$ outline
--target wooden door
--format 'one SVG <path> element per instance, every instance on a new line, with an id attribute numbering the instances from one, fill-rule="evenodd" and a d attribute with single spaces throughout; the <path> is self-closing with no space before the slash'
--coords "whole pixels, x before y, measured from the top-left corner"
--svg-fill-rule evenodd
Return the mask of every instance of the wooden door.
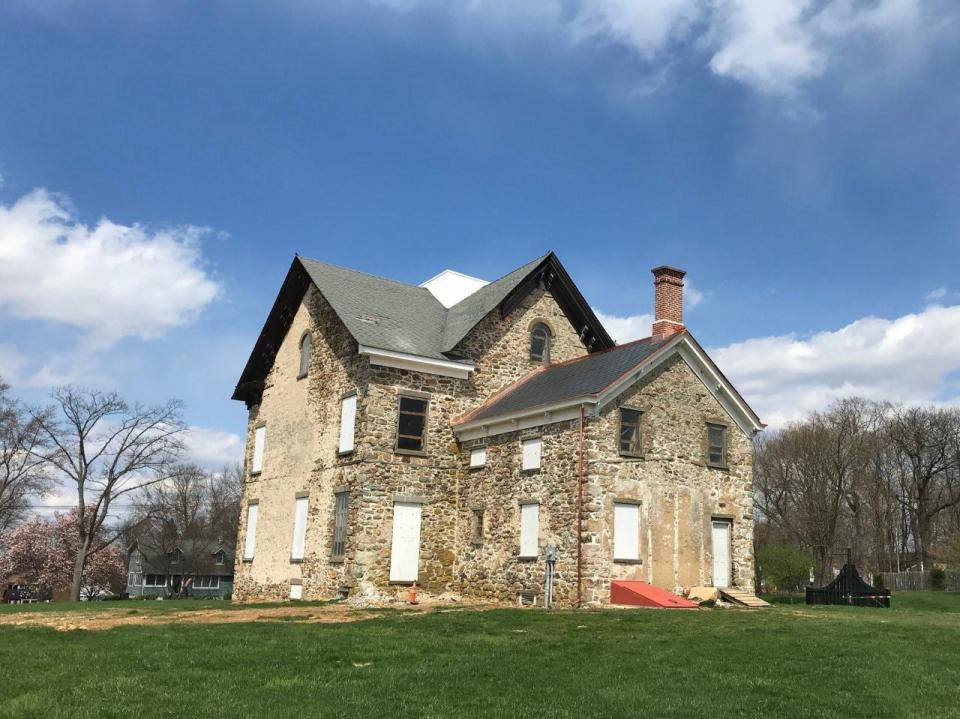
<path id="1" fill-rule="evenodd" d="M 421 516 L 421 507 L 419 503 L 396 502 L 394 506 L 390 574 L 390 581 L 397 582 L 412 582 L 418 579 Z"/>

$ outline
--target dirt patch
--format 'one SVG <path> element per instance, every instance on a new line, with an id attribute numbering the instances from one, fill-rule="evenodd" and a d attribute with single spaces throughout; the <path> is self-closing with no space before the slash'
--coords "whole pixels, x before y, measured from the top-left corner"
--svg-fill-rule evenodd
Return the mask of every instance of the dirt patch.
<path id="1" fill-rule="evenodd" d="M 146 608 L 121 607 L 99 610 L 52 612 L 31 612 L 0 614 L 0 626 L 38 627 L 50 627 L 59 631 L 82 630 L 103 630 L 121 626 L 139 626 L 168 624 L 213 623 L 237 623 L 263 621 L 277 621 L 307 623 L 344 623 L 380 617 L 385 613 L 369 609 L 360 609 L 343 604 L 332 604 L 321 606 L 299 606 L 268 607 L 258 606 L 188 610 L 159 611 Z M 433 607 L 426 604 L 394 611 L 416 614 L 432 611 Z"/>

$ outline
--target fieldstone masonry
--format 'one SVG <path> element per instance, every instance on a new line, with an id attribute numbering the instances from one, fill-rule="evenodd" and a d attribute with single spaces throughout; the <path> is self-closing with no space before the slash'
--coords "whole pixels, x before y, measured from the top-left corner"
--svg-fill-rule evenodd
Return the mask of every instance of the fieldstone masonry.
<path id="1" fill-rule="evenodd" d="M 508 317 L 494 310 L 461 340 L 454 353 L 476 363 L 469 380 L 372 365 L 318 289 L 309 288 L 277 353 L 259 402 L 250 406 L 246 463 L 248 475 L 238 541 L 235 597 L 241 600 L 288 599 L 292 581 L 302 583 L 304 599 L 330 598 L 344 592 L 378 601 L 402 598 L 407 588 L 389 583 L 393 502 L 412 499 L 422 503 L 419 585 L 424 593 L 515 603 L 521 593 L 543 594 L 544 561 L 519 559 L 520 502 L 534 499 L 540 503 L 539 545 L 556 544 L 555 602 L 563 606 L 606 604 L 612 579 L 641 579 L 669 589 L 711 583 L 710 521 L 714 516 L 732 519 L 734 580 L 739 586 L 752 587 L 751 439 L 741 432 L 687 364 L 677 356 L 629 388 L 598 416 L 587 416 L 583 427 L 584 495 L 580 597 L 577 592 L 579 420 L 558 422 L 459 444 L 451 424 L 539 366 L 529 357 L 529 329 L 539 321 L 550 326 L 552 363 L 586 356 L 587 349 L 549 291 L 537 287 Z M 410 391 L 429 399 L 427 442 L 421 454 L 395 451 L 399 394 Z M 642 563 L 625 565 L 612 560 L 613 500 L 640 502 Z M 618 455 L 618 403 L 642 409 L 642 459 Z M 358 393 L 355 451 L 338 456 L 340 401 L 347 392 Z M 728 467 L 709 468 L 704 461 L 706 421 L 726 423 Z M 347 549 L 343 559 L 332 559 L 335 492 L 349 492 Z M 304 491 L 309 497 L 305 558 L 291 561 L 295 497 Z M 521 439 L 538 435 L 543 441 L 541 470 L 521 470 Z M 246 505 L 253 500 L 260 506 L 253 561 L 243 560 L 247 520 Z M 263 472 L 251 474 L 254 431 L 261 425 L 267 427 Z M 313 348 L 308 375 L 299 378 L 300 340 L 309 331 Z M 486 466 L 469 469 L 469 449 L 478 444 L 486 445 Z M 484 513 L 482 538 L 473 541 L 477 511 Z"/>

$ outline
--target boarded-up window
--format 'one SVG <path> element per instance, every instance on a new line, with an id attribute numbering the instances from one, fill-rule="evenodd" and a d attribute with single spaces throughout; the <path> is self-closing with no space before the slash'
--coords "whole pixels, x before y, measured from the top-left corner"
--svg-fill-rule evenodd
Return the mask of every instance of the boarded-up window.
<path id="1" fill-rule="evenodd" d="M 263 467 L 264 454 L 265 450 L 265 438 L 266 426 L 261 426 L 256 428 L 254 438 L 254 446 L 252 462 L 252 472 L 257 473 L 261 472 Z"/>
<path id="2" fill-rule="evenodd" d="M 302 600 L 303 593 L 302 590 L 303 588 L 301 584 L 294 584 L 290 586 L 290 600 Z"/>
<path id="3" fill-rule="evenodd" d="M 311 355 L 311 345 L 312 343 L 310 334 L 306 332 L 301 339 L 300 344 L 300 361 L 298 378 L 306 377 L 308 375 Z"/>
<path id="4" fill-rule="evenodd" d="M 259 504 L 250 504 L 248 507 L 246 532 L 244 550 L 244 560 L 252 560 L 254 557 L 256 531 L 257 525 Z"/>
<path id="5" fill-rule="evenodd" d="M 522 470 L 532 470 L 539 469 L 541 465 L 542 441 L 540 438 L 535 438 L 522 441 Z"/>
<path id="6" fill-rule="evenodd" d="M 424 450 L 426 430 L 427 410 L 428 403 L 426 399 L 404 396 L 400 396 L 399 401 L 399 415 L 398 419 L 397 448 L 402 450 L 419 451 Z"/>
<path id="7" fill-rule="evenodd" d="M 639 561 L 639 505 L 631 503 L 619 503 L 614 503 L 614 560 Z"/>
<path id="8" fill-rule="evenodd" d="M 486 463 L 486 447 L 479 447 L 471 450 L 470 453 L 470 468 L 484 467 Z"/>
<path id="9" fill-rule="evenodd" d="M 357 397 L 356 393 L 343 398 L 341 402 L 341 412 L 339 446 L 339 452 L 342 453 L 352 452 L 355 447 L 355 429 L 356 419 Z"/>
<path id="10" fill-rule="evenodd" d="M 344 557 L 347 535 L 348 509 L 349 492 L 340 492 L 335 495 L 335 519 L 332 555 L 335 559 Z"/>
<path id="11" fill-rule="evenodd" d="M 726 466 L 726 443 L 725 439 L 726 427 L 718 424 L 707 424 L 707 463 L 713 466 L 723 467 Z"/>
<path id="12" fill-rule="evenodd" d="M 303 560 L 305 551 L 305 538 L 307 519 L 308 501 L 308 497 L 298 497 L 295 501 L 295 511 L 291 560 Z"/>
<path id="13" fill-rule="evenodd" d="M 620 455 L 635 456 L 641 455 L 641 445 L 640 422 L 641 412 L 634 409 L 620 408 L 620 428 L 619 449 Z"/>
<path id="14" fill-rule="evenodd" d="M 526 503 L 521 505 L 520 548 L 520 557 L 526 557 L 533 558 L 538 556 L 539 540 L 539 503 Z"/>

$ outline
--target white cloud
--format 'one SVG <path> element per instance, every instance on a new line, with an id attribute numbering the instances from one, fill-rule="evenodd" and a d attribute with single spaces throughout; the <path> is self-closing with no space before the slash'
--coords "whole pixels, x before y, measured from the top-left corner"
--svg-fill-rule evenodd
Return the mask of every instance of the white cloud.
<path id="1" fill-rule="evenodd" d="M 472 35 L 493 32 L 502 36 L 535 32 L 555 37 L 574 46 L 586 44 L 611 45 L 628 49 L 644 64 L 664 66 L 683 50 L 699 53 L 713 73 L 743 83 L 764 94 L 795 100 L 803 84 L 822 75 L 852 49 L 856 41 L 863 39 L 883 43 L 886 56 L 927 42 L 953 11 L 948 4 L 927 0 L 590 0 L 473 0 L 451 4 L 434 0 L 364 0 L 370 4 L 406 14 L 423 9 L 450 14 Z M 647 85 L 645 78 L 638 78 L 638 84 Z M 646 68 L 656 76 L 656 69 Z"/>
<path id="2" fill-rule="evenodd" d="M 937 301 L 944 299 L 947 295 L 948 291 L 945 286 L 941 286 L 929 292 L 925 295 L 925 299 L 932 302 Z"/>
<path id="3" fill-rule="evenodd" d="M 83 329 L 90 347 L 107 348 L 123 337 L 158 338 L 172 328 L 187 324 L 218 295 L 220 289 L 204 266 L 198 241 L 207 230 L 191 226 L 152 230 L 139 225 L 121 225 L 104 218 L 92 227 L 78 222 L 67 200 L 40 188 L 18 199 L 12 206 L 0 205 L 0 311 L 16 319 L 57 322 Z"/>
<path id="4" fill-rule="evenodd" d="M 653 314 L 646 314 L 623 317 L 610 315 L 594 310 L 597 317 L 613 339 L 619 344 L 650 336 L 653 319 Z"/>
<path id="5" fill-rule="evenodd" d="M 222 468 L 225 464 L 243 461 L 244 443 L 243 438 L 236 434 L 213 428 L 190 426 L 184 435 L 184 441 L 186 448 L 184 455 L 185 460 L 196 463 L 208 469 L 217 470 Z"/>
<path id="6" fill-rule="evenodd" d="M 863 318 L 835 331 L 825 331 L 804 339 L 791 335 L 757 338 L 710 350 L 711 356 L 763 419 L 772 426 L 777 426 L 815 409 L 821 409 L 837 398 L 856 395 L 871 399 L 921 403 L 957 403 L 960 397 L 948 397 L 950 376 L 960 370 L 960 306 L 941 307 L 932 306 L 919 313 L 905 315 L 891 320 L 871 317 Z"/>

